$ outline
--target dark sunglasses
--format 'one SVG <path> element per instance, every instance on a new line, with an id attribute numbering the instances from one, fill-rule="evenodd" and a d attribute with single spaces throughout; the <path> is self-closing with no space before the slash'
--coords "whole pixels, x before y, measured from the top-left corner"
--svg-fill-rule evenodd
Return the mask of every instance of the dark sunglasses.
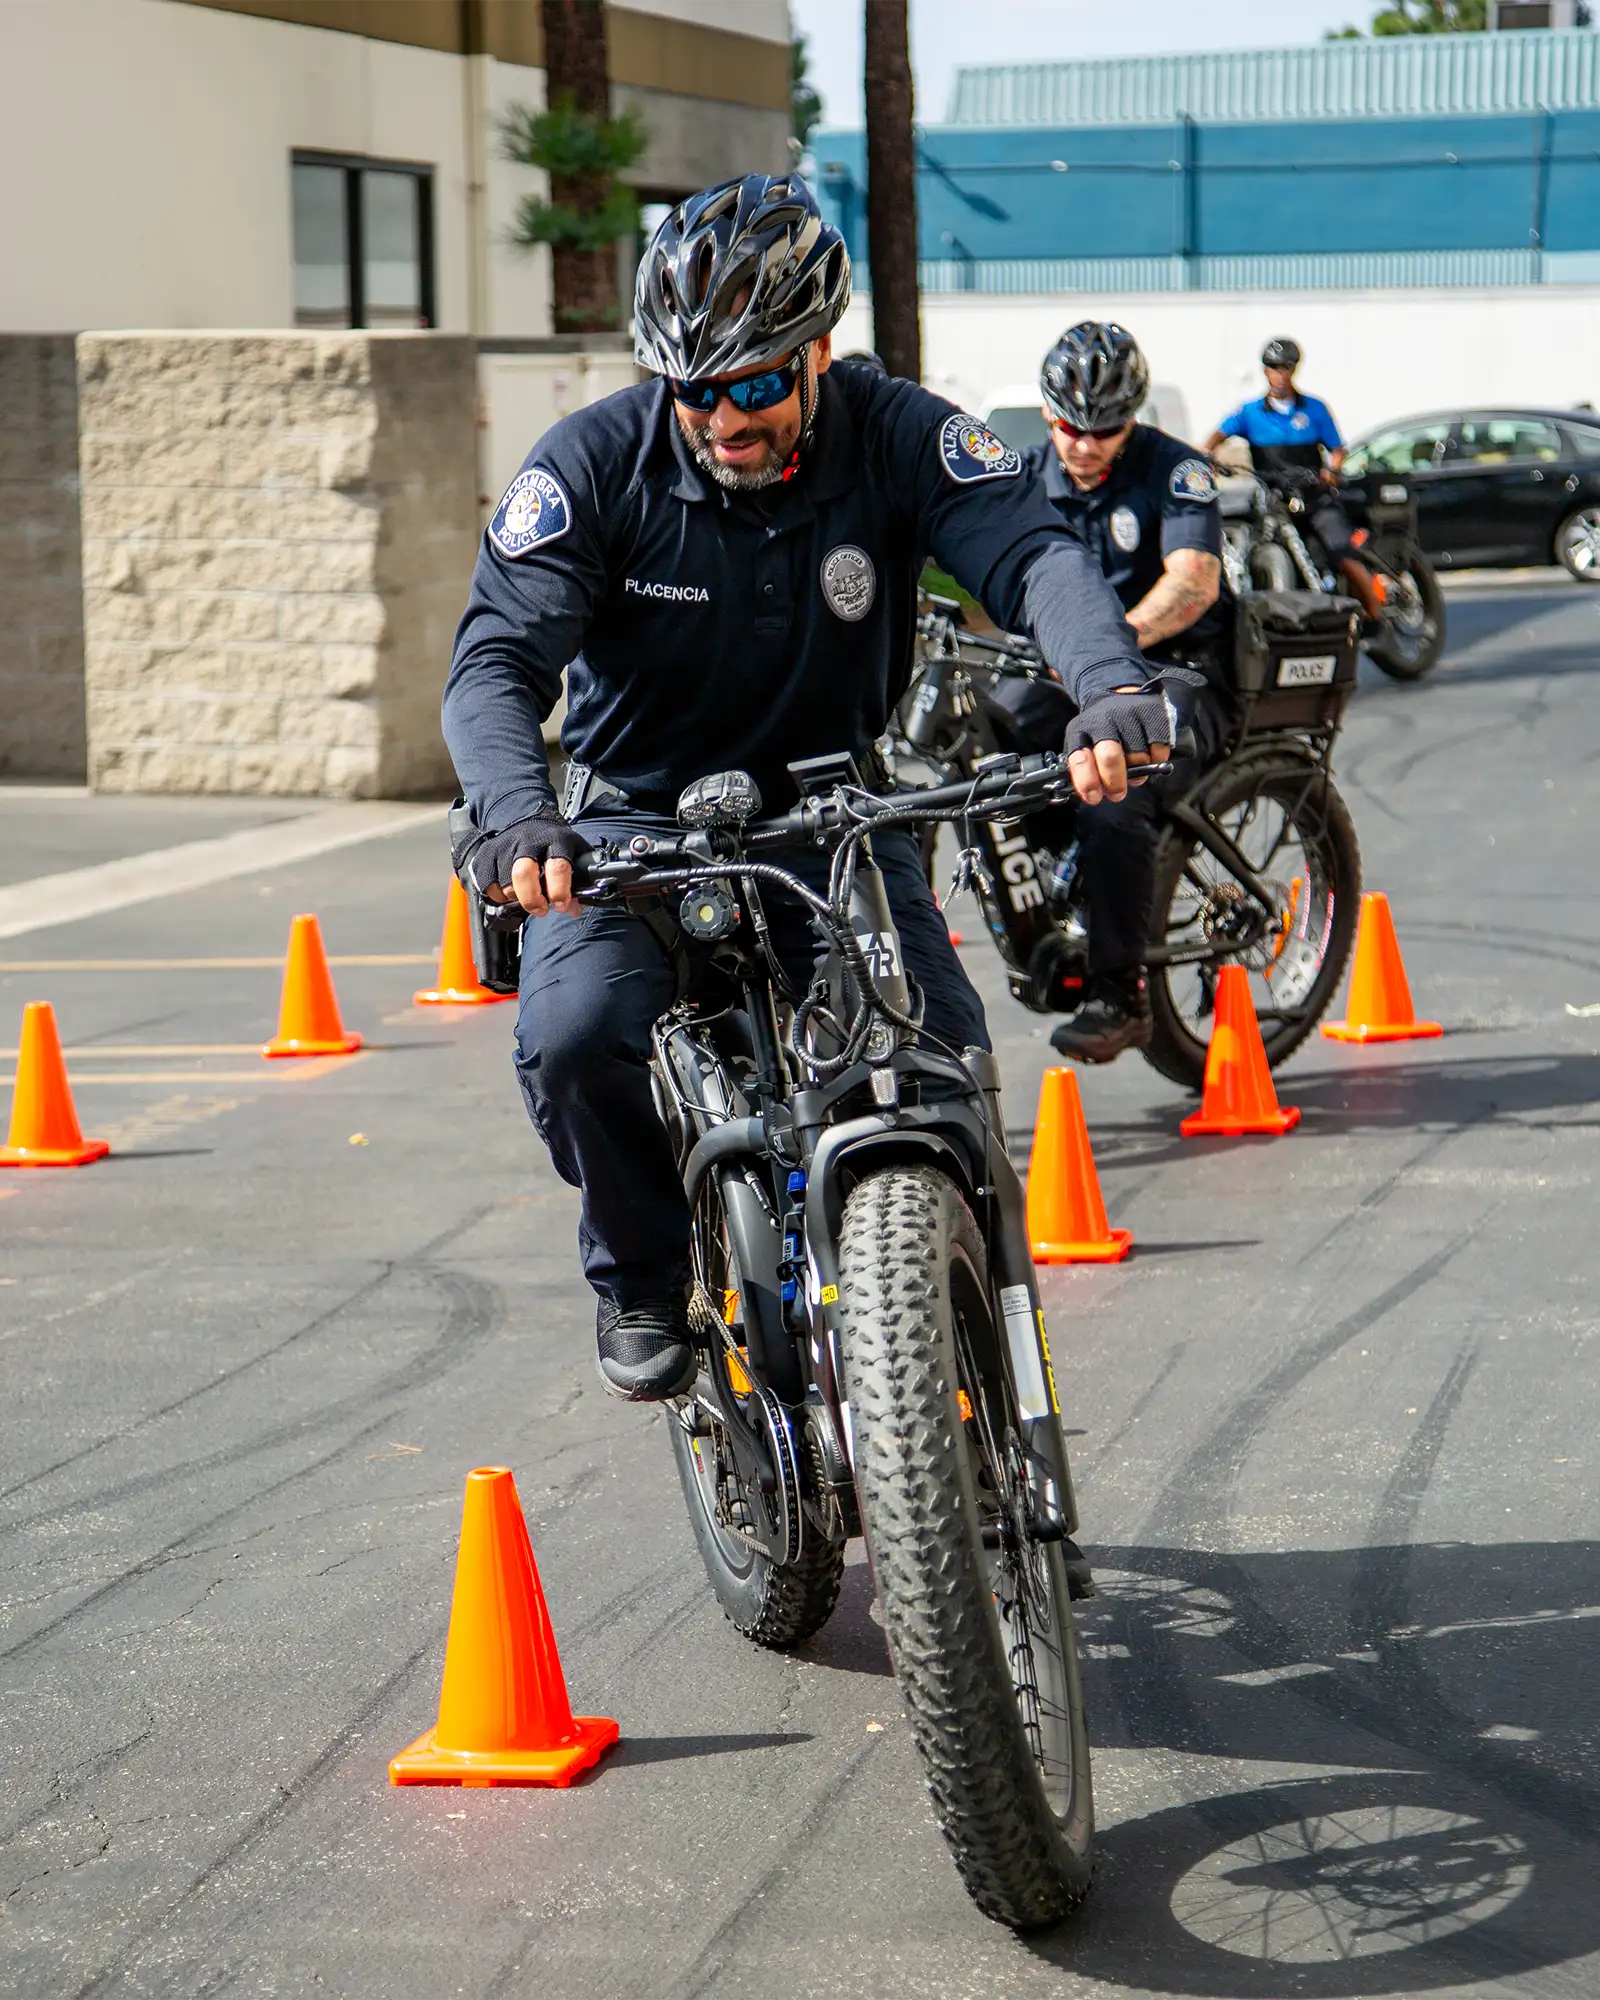
<path id="1" fill-rule="evenodd" d="M 712 378 L 689 383 L 669 377 L 669 386 L 674 399 L 692 410 L 709 414 L 725 396 L 737 411 L 744 413 L 765 411 L 781 404 L 794 393 L 804 362 L 803 354 L 798 354 L 777 367 L 735 380 Z"/>
<path id="2" fill-rule="evenodd" d="M 1084 430 L 1075 427 L 1059 419 L 1052 419 L 1053 427 L 1061 432 L 1066 437 L 1075 441 L 1090 437 L 1100 442 L 1120 436 L 1125 426 L 1120 424 L 1107 428 Z"/>

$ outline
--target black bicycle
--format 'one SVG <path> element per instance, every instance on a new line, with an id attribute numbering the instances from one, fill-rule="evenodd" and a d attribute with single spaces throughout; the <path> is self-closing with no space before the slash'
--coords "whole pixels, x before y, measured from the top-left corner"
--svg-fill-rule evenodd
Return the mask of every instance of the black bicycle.
<path id="1" fill-rule="evenodd" d="M 585 903 L 662 899 L 681 927 L 690 965 L 687 992 L 654 1030 L 653 1076 L 658 1108 L 676 1147 L 692 1217 L 692 1325 L 701 1367 L 692 1393 L 672 1405 L 670 1436 L 692 1525 L 713 1589 L 735 1627 L 763 1647 L 794 1648 L 822 1627 L 838 1598 L 847 1538 L 864 1531 L 902 1695 L 944 1832 L 969 1891 L 986 1914 L 1022 1930 L 1057 1923 L 1088 1889 L 1093 1831 L 1090 1761 L 1070 1600 L 1093 1589 L 1076 1543 L 1077 1514 L 1017 1175 L 1007 1152 L 996 1062 L 986 1051 L 935 1046 L 925 1033 L 870 840 L 875 826 L 1008 824 L 1062 796 L 1069 784 L 1062 759 L 1012 758 L 977 777 L 907 798 L 870 795 L 847 757 L 792 765 L 802 803 L 763 821 L 754 785 L 740 772 L 705 779 L 683 793 L 677 834 L 597 848 L 574 871 Z M 778 889 L 802 901 L 825 948 L 808 991 L 792 991 L 770 946 L 762 897 Z M 774 858 L 797 843 L 832 853 L 827 892 L 816 893 Z"/>
<path id="2" fill-rule="evenodd" d="M 1332 751 L 1358 668 L 1360 612 L 1354 602 L 1317 592 L 1256 593 L 1238 604 L 1239 725 L 1225 753 L 1161 796 L 1149 964 L 1153 1035 L 1144 1057 L 1163 1075 L 1194 1090 L 1202 1086 L 1218 973 L 1229 962 L 1246 968 L 1269 1062 L 1276 1067 L 1309 1036 L 1335 996 L 1352 944 L 1360 897 L 1361 862 L 1354 824 L 1331 776 Z M 969 856 L 957 879 L 973 889 L 1017 1000 L 1037 1013 L 1073 1013 L 1082 1002 L 1088 973 L 1089 929 L 1071 796 L 1010 821 L 973 820 Z M 1007 680 L 1050 681 L 1035 649 L 1023 640 L 971 632 L 955 602 L 926 597 L 920 617 L 916 673 L 886 747 L 897 780 L 915 798 L 917 785 L 983 774 L 1019 740 L 999 689 Z M 923 850 L 932 876 L 934 827 Z"/>

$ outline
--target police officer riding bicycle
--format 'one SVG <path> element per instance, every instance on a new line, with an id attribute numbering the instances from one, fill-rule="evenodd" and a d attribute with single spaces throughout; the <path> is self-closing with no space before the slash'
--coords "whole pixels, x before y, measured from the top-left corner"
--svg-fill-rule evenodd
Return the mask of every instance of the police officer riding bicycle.
<path id="1" fill-rule="evenodd" d="M 1085 801 L 1124 797 L 1127 762 L 1165 757 L 1169 722 L 1113 595 L 1015 452 L 943 400 L 861 363 L 832 362 L 831 335 L 850 299 L 849 255 L 800 178 L 745 175 L 679 204 L 659 227 L 639 270 L 636 357 L 657 376 L 565 418 L 538 441 L 486 530 L 444 697 L 444 732 L 478 830 L 458 863 L 488 898 L 527 910 L 515 1055 L 526 1106 L 562 1177 L 582 1190 L 581 1259 L 598 1301 L 598 1365 L 608 1391 L 634 1401 L 682 1394 L 696 1374 L 687 1318 L 689 1215 L 668 1135 L 652 1108 L 649 1032 L 679 991 L 671 918 L 649 923 L 619 908 L 578 911 L 571 868 L 595 842 L 671 827 L 681 789 L 711 772 L 746 770 L 772 810 L 796 799 L 789 763 L 829 752 L 864 754 L 883 730 L 912 670 L 918 572 L 930 554 L 1011 628 L 1029 631 L 1078 704 L 1068 743 L 1074 782 Z M 952 948 L 909 833 L 873 835 L 927 1033 L 955 1049 L 988 1043 L 982 1007 Z M 803 991 L 818 947 L 801 907 L 775 895 L 766 906 L 779 961 Z M 558 808 L 542 737 L 567 673 L 569 784 Z"/>
<path id="2" fill-rule="evenodd" d="M 1119 324 L 1085 321 L 1069 329 L 1046 355 L 1039 380 L 1051 436 L 1026 454 L 1057 514 L 1081 535 L 1124 608 L 1130 634 L 1151 668 L 1177 668 L 1163 682 L 1179 719 L 1193 730 L 1202 756 L 1221 748 L 1231 723 L 1232 605 L 1222 580 L 1220 522 L 1210 464 L 1182 441 L 1136 419 L 1149 396 L 1149 369 L 1135 338 Z M 1079 867 L 1089 914 L 1089 980 L 1082 1007 L 1051 1034 L 1055 1049 L 1080 1061 L 1107 1062 L 1127 1048 L 1148 1046 L 1153 1030 L 1144 961 L 1151 919 L 1158 795 L 1146 784 L 1078 809 Z M 1047 747 L 1067 706 L 1065 693 L 1036 683 L 997 697 L 1013 706 L 1017 739 L 1031 748 Z"/>

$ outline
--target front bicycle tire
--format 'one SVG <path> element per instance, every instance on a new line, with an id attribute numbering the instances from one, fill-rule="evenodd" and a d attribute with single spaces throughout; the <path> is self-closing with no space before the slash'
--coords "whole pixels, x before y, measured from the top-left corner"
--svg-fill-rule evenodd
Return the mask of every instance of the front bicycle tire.
<path id="1" fill-rule="evenodd" d="M 840 1238 L 840 1343 L 864 1520 L 896 1674 L 938 1819 L 969 1893 L 985 1914 L 1022 1932 L 1058 1924 L 1087 1892 L 1092 1871 L 1093 1813 L 1087 1732 L 1066 1574 L 1060 1544 L 1029 1543 L 1030 1588 L 1041 1603 L 1038 1660 L 982 1531 L 995 1512 L 971 1443 L 976 1407 L 1005 1368 L 991 1310 L 984 1247 L 978 1227 L 953 1181 L 933 1169 L 895 1166 L 863 1179 L 847 1201 Z M 1027 1672 L 1018 1672 L 1019 1638 L 1028 1650 Z"/>
<path id="2" fill-rule="evenodd" d="M 1310 1036 L 1337 993 L 1354 940 L 1361 890 L 1361 857 L 1353 821 L 1332 780 L 1304 769 L 1245 766 L 1221 781 L 1207 799 L 1207 808 L 1277 891 L 1276 923 L 1248 949 L 1223 955 L 1246 966 L 1269 1066 L 1276 1069 Z M 1181 826 L 1169 822 L 1159 837 L 1155 869 L 1156 942 L 1225 944 L 1229 918 L 1250 906 L 1247 892 Z M 1195 1092 L 1202 1088 L 1208 1049 L 1217 964 L 1153 965 L 1149 982 L 1154 1034 L 1142 1054 L 1161 1075 Z"/>

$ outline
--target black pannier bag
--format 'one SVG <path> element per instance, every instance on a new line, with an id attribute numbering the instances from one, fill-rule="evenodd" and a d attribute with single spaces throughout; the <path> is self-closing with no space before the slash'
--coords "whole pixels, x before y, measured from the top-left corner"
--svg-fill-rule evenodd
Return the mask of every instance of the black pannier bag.
<path id="1" fill-rule="evenodd" d="M 1357 681 L 1362 613 L 1354 599 L 1312 591 L 1250 593 L 1237 601 L 1235 675 L 1237 690 L 1245 702 L 1248 729 L 1336 729 Z"/>

